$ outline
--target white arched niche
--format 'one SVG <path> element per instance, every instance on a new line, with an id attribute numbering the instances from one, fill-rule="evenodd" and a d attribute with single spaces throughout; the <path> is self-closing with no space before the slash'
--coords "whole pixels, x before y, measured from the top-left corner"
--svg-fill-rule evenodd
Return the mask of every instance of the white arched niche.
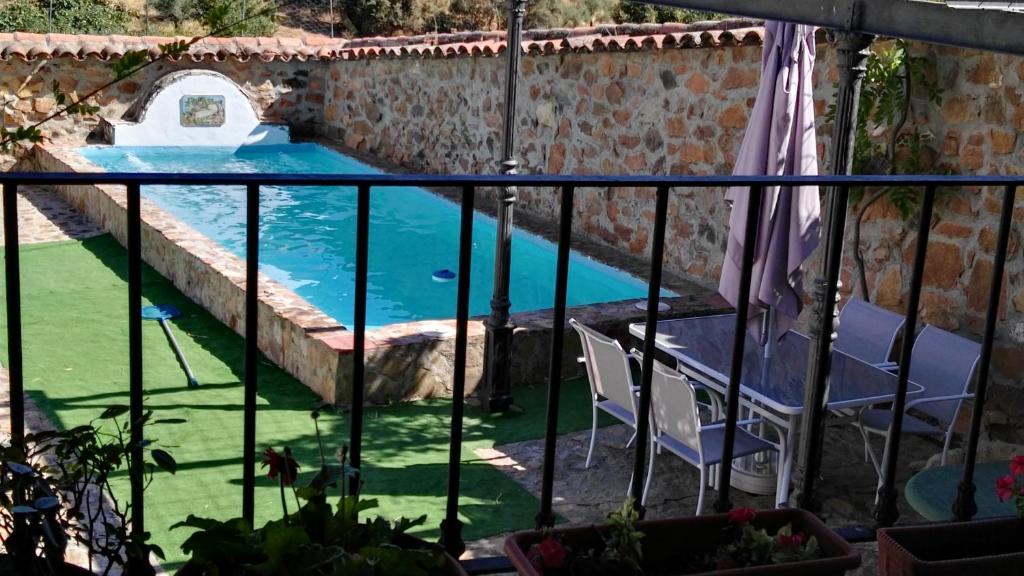
<path id="1" fill-rule="evenodd" d="M 230 146 L 284 144 L 290 142 L 288 126 L 281 124 L 262 123 L 251 101 L 236 83 L 222 74 L 205 70 L 186 70 L 169 73 L 157 80 L 147 96 L 130 109 L 122 121 L 108 121 L 104 128 L 109 143 L 120 146 Z"/>

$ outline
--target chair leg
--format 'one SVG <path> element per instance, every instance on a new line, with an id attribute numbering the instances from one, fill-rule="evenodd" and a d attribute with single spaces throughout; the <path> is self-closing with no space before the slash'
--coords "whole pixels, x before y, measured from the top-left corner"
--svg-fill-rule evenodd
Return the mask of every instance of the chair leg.
<path id="1" fill-rule="evenodd" d="M 862 425 L 858 424 L 857 427 L 860 431 L 865 445 L 865 451 L 868 455 L 870 460 L 873 465 L 879 478 L 882 478 L 882 473 L 881 466 L 875 453 L 870 448 L 870 438 L 867 429 Z"/>
<path id="2" fill-rule="evenodd" d="M 699 465 L 700 475 L 700 479 L 697 508 L 696 511 L 696 516 L 701 516 L 702 512 L 706 487 L 708 483 L 707 474 L 707 468 L 704 464 Z"/>
<path id="3" fill-rule="evenodd" d="M 953 425 L 951 424 L 947 430 L 945 437 L 941 458 L 941 465 L 945 466 L 947 457 L 948 450 L 952 439 Z"/>
<path id="4" fill-rule="evenodd" d="M 625 448 L 629 448 L 632 445 L 636 438 L 637 432 L 637 431 L 634 427 L 634 431 L 632 435 L 625 445 Z"/>
<path id="5" fill-rule="evenodd" d="M 593 411 L 592 428 L 591 440 L 585 465 L 585 468 L 589 468 L 591 464 L 592 455 L 595 447 L 597 426 L 598 422 L 598 409 L 597 410 L 596 400 L 592 407 Z"/>
<path id="6" fill-rule="evenodd" d="M 648 466 L 647 479 L 646 477 L 643 494 L 641 501 L 641 505 L 646 506 L 648 499 L 655 464 L 656 446 L 653 436 L 652 435 L 651 446 L 651 453 Z"/>

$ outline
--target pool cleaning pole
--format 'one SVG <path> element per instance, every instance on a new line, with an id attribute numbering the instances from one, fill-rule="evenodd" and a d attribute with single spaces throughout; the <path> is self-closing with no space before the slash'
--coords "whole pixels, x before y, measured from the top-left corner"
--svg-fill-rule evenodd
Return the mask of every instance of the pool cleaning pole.
<path id="1" fill-rule="evenodd" d="M 179 359 L 186 374 L 189 388 L 199 387 L 199 385 L 184 354 L 181 350 L 171 329 L 166 318 L 162 317 L 157 319 L 170 342 L 178 359 Z"/>

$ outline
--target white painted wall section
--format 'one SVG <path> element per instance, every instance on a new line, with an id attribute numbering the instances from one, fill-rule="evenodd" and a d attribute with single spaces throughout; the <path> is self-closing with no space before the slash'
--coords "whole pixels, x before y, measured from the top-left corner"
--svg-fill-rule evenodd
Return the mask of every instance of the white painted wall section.
<path id="1" fill-rule="evenodd" d="M 216 72 L 201 70 L 185 70 L 171 73 L 157 81 L 138 114 L 138 122 L 111 121 L 111 143 L 120 146 L 229 146 L 286 144 L 290 141 L 288 126 L 261 123 L 254 107 L 240 87 L 229 78 Z M 219 102 L 223 97 L 223 123 L 217 126 L 193 126 L 183 119 L 182 100 L 196 96 L 214 97 Z"/>

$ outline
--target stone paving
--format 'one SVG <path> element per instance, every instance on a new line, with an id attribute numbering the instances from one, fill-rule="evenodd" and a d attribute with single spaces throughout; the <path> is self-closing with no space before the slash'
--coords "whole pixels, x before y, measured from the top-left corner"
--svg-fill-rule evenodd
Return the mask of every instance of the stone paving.
<path id="1" fill-rule="evenodd" d="M 44 188 L 32 186 L 19 187 L 17 207 L 19 219 L 19 243 L 26 244 L 61 241 L 74 239 L 79 240 L 103 234 L 102 229 L 69 205 L 54 191 Z M 0 245 L 4 241 L 2 235 L 3 223 L 0 219 Z"/>
<path id="2" fill-rule="evenodd" d="M 608 513 L 618 507 L 624 499 L 632 470 L 632 449 L 624 448 L 633 430 L 623 424 L 600 429 L 591 468 L 584 468 L 590 436 L 589 430 L 561 436 L 558 440 L 554 489 L 554 511 L 571 524 L 601 523 Z M 831 527 L 871 526 L 876 477 L 872 464 L 864 462 L 863 445 L 856 429 L 850 425 L 828 427 L 824 455 L 823 478 L 819 485 L 823 504 L 822 516 Z M 695 513 L 699 476 L 696 468 L 666 453 L 658 456 L 648 504 L 648 518 L 656 518 L 689 515 Z M 534 440 L 477 451 L 477 456 L 498 467 L 539 498 L 543 455 L 543 440 Z M 907 436 L 902 442 L 900 472 L 897 477 L 900 494 L 901 522 L 923 521 L 902 499 L 902 487 L 914 470 L 921 468 L 929 457 L 941 450 L 941 446 L 925 439 Z M 734 505 L 768 509 L 774 505 L 774 496 L 752 496 L 733 488 L 730 494 Z M 504 535 L 468 543 L 471 556 L 500 554 Z M 863 565 L 855 574 L 863 575 L 876 574 L 877 548 L 874 544 L 861 545 Z M 711 511 L 717 492 L 709 488 L 705 496 L 705 514 Z"/>

